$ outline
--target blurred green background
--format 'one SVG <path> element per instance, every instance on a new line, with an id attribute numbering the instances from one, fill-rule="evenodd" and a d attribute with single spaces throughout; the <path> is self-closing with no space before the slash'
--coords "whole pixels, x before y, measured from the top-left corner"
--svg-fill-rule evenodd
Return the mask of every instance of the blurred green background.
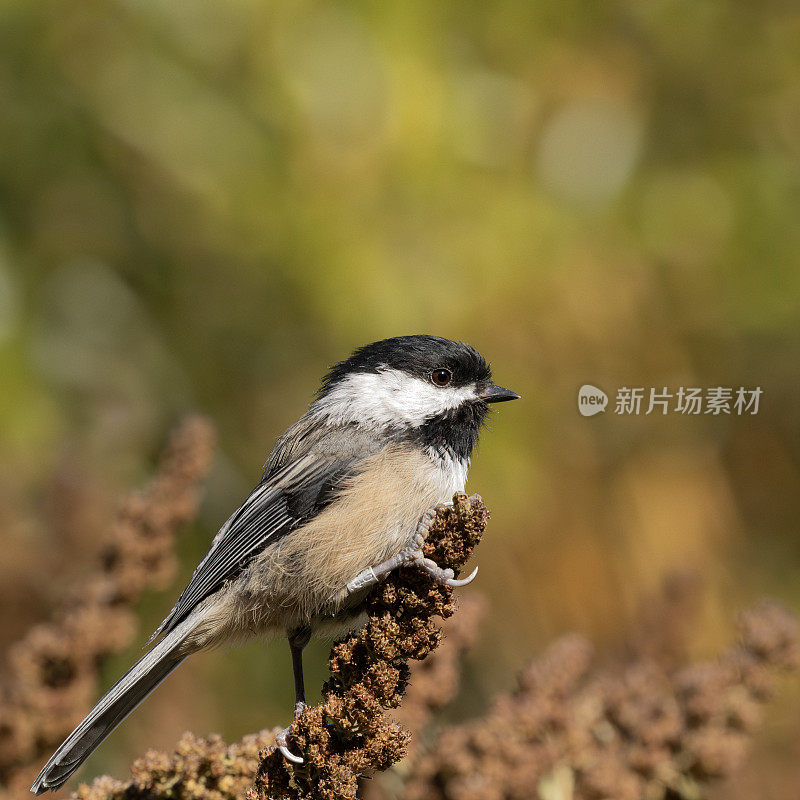
<path id="1" fill-rule="evenodd" d="M 304 410 L 325 368 L 359 344 L 392 335 L 425 332 L 470 341 L 492 361 L 496 379 L 525 398 L 497 410 L 476 457 L 468 489 L 482 493 L 494 514 L 477 558 L 491 610 L 452 718 L 474 714 L 546 641 L 566 630 L 583 630 L 608 648 L 619 642 L 640 606 L 675 568 L 700 573 L 706 590 L 694 650 L 706 656 L 730 638 L 733 612 L 765 592 L 800 610 L 800 377 L 800 7 L 781 0 L 623 0 L 555 3 L 74 0 L 68 3 L 2 0 L 0 18 L 0 479 L 2 645 L 46 615 L 65 587 L 80 577 L 121 491 L 146 481 L 169 426 L 186 410 L 202 410 L 219 426 L 222 443 L 199 523 L 181 538 L 183 574 L 169 595 L 151 595 L 141 610 L 146 628 L 158 623 L 220 523 L 253 485 L 274 438 Z M 89 763 L 81 778 L 124 767 L 145 745 L 170 746 L 184 729 L 234 736 L 287 721 L 292 706 L 288 649 L 279 642 L 193 658 Z M 761 408 L 756 416 L 613 415 L 617 387 L 762 386 Z M 609 412 L 589 419 L 577 414 L 576 391 L 591 382 L 613 396 Z M 794 700 L 773 732 L 776 750 L 800 754 Z M 324 642 L 308 650 L 309 686 L 318 693 L 327 651 Z M 107 683 L 135 657 L 134 648 L 107 668 Z"/>

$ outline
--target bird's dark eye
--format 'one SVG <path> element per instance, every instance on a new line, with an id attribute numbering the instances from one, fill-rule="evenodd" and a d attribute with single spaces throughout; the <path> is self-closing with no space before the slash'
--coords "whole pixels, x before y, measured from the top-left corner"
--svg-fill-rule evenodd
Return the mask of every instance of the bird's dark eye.
<path id="1" fill-rule="evenodd" d="M 436 369 L 431 374 L 431 381 L 438 386 L 446 386 L 452 381 L 452 374 L 450 370 L 444 369 Z"/>

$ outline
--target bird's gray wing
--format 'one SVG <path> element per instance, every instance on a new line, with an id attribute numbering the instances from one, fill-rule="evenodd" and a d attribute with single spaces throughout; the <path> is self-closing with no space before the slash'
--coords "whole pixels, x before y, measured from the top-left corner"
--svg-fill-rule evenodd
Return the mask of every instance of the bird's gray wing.
<path id="1" fill-rule="evenodd" d="M 284 465 L 273 469 L 252 492 L 242 505 L 226 522 L 214 539 L 209 550 L 197 567 L 173 609 L 152 636 L 150 642 L 161 634 L 170 632 L 202 601 L 220 588 L 225 582 L 241 572 L 256 554 L 317 514 L 331 499 L 340 485 L 359 470 L 360 461 L 378 448 L 373 440 L 351 429 L 329 429 L 304 448 L 305 452 Z"/>

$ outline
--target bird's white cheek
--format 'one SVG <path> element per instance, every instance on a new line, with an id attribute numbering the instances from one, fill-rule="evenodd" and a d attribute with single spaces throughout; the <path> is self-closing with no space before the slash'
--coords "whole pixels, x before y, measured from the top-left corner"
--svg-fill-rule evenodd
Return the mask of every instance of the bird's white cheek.
<path id="1" fill-rule="evenodd" d="M 377 373 L 361 373 L 350 375 L 342 381 L 325 397 L 316 404 L 315 411 L 337 424 L 357 423 L 385 427 L 400 424 L 418 427 L 430 418 L 444 413 L 475 397 L 475 386 L 452 389 L 436 387 L 422 379 L 413 377 L 397 370 L 387 369 Z"/>

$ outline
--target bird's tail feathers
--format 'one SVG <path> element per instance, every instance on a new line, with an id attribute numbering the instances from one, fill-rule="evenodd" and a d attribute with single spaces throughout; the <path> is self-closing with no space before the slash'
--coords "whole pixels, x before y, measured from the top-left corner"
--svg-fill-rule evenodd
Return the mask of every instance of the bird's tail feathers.
<path id="1" fill-rule="evenodd" d="M 205 609 L 197 610 L 148 652 L 124 675 L 116 682 L 75 729 L 58 748 L 41 771 L 31 787 L 31 791 L 37 795 L 49 790 L 55 791 L 60 788 L 117 726 L 183 661 L 186 655 L 178 652 L 181 643 L 200 621 L 205 614 Z"/>

